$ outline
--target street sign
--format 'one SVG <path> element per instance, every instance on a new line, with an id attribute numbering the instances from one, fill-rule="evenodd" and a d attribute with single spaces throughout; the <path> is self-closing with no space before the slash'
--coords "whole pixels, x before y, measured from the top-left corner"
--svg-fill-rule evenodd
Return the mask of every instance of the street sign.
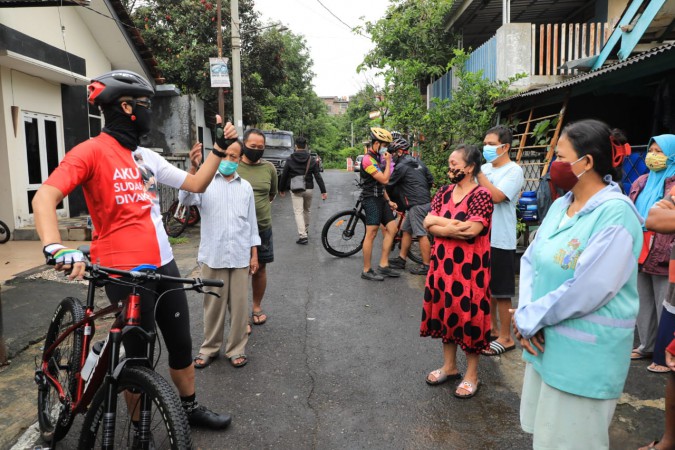
<path id="1" fill-rule="evenodd" d="M 231 86 L 229 77 L 228 64 L 229 58 L 215 58 L 209 58 L 210 64 L 210 71 L 211 87 L 218 88 L 230 88 Z"/>

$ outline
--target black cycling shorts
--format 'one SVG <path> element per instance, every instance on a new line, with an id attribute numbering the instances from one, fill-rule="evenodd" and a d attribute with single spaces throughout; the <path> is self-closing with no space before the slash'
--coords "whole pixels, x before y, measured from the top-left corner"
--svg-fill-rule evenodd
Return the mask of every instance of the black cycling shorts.
<path id="1" fill-rule="evenodd" d="M 192 365 L 192 345 L 190 329 L 189 312 L 185 290 L 170 292 L 163 295 L 157 309 L 156 323 L 161 331 L 168 354 L 169 367 L 177 371 Z M 178 288 L 184 285 L 164 281 L 143 283 L 144 289 L 137 290 L 141 297 L 141 327 L 147 331 L 155 330 L 154 323 L 152 318 L 157 297 L 168 290 Z M 140 337 L 129 334 L 123 340 L 125 350 L 127 357 L 145 357 L 147 345 Z M 126 298 L 131 291 L 131 287 L 110 284 L 105 287 L 107 296 L 111 303 L 115 303 Z M 182 277 L 174 260 L 167 264 L 157 269 L 157 273 L 174 277 Z M 154 291 L 157 295 L 148 291 L 147 289 Z"/>
<path id="2" fill-rule="evenodd" d="M 390 222 L 394 220 L 394 216 L 384 197 L 365 197 L 362 201 L 363 208 L 365 213 L 367 226 L 378 226 L 381 224 L 386 226 Z"/>

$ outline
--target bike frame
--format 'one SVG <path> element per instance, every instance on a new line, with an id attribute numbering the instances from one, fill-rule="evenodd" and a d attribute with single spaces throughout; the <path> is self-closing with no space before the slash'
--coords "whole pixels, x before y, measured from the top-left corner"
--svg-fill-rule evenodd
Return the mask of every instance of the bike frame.
<path id="1" fill-rule="evenodd" d="M 74 332 L 83 332 L 81 359 L 75 377 L 77 387 L 70 414 L 76 415 L 86 410 L 99 388 L 103 385 L 106 390 L 105 419 L 103 423 L 103 448 L 112 450 L 114 446 L 114 430 L 117 405 L 117 381 L 126 364 L 141 364 L 151 368 L 154 355 L 155 332 L 146 332 L 140 325 L 140 296 L 136 293 L 137 285 L 133 286 L 126 302 L 121 301 L 94 313 L 94 303 L 97 280 L 91 275 L 88 290 L 84 318 L 64 331 L 44 353 L 40 370 L 36 372 L 36 378 L 44 377 L 57 391 L 62 405 L 69 401 L 62 384 L 51 375 L 48 366 L 54 352 L 61 342 Z M 99 317 L 126 311 L 115 319 L 108 334 L 108 340 L 86 384 L 80 373 L 89 353 L 95 322 Z M 123 336 L 129 333 L 137 333 L 143 337 L 148 346 L 146 358 L 126 358 L 121 363 L 119 358 Z M 148 410 L 149 406 L 142 402 L 141 407 L 142 413 Z M 143 420 L 139 425 L 139 434 L 150 430 L 142 430 Z"/>

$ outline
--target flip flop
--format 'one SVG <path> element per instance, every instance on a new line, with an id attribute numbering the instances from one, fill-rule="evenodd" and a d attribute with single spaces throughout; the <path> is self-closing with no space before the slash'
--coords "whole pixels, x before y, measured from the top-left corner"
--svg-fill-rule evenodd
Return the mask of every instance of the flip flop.
<path id="1" fill-rule="evenodd" d="M 202 369 L 208 367 L 214 360 L 218 358 L 218 355 L 213 356 L 209 356 L 201 354 L 198 354 L 194 359 L 194 367 L 197 369 Z M 198 363 L 197 360 L 201 360 L 202 362 L 203 363 Z"/>
<path id="2" fill-rule="evenodd" d="M 671 371 L 671 370 L 668 366 L 664 366 L 656 364 L 657 363 L 651 363 L 647 368 L 648 371 L 655 373 L 667 373 Z"/>
<path id="3" fill-rule="evenodd" d="M 465 380 L 457 386 L 457 389 L 463 389 L 470 393 L 465 395 L 457 394 L 457 391 L 454 392 L 454 396 L 458 398 L 465 399 L 471 398 L 471 397 L 475 396 L 479 389 L 482 384 L 478 380 L 475 386 L 471 383 Z"/>
<path id="4" fill-rule="evenodd" d="M 261 325 L 265 323 L 267 319 L 267 317 L 265 313 L 261 310 L 260 311 L 254 312 L 252 314 L 252 321 L 254 325 Z M 264 319 L 261 319 L 262 316 L 264 316 Z"/>
<path id="5" fill-rule="evenodd" d="M 461 379 L 463 375 L 461 373 L 451 374 L 447 374 L 443 372 L 439 369 L 433 371 L 428 374 L 425 380 L 428 385 L 434 386 L 442 384 L 450 380 L 454 380 Z M 432 380 L 428 377 L 433 376 L 436 380 Z"/>
<path id="6" fill-rule="evenodd" d="M 238 355 L 235 355 L 229 358 L 232 365 L 232 366 L 237 368 L 242 367 L 247 364 L 248 360 L 246 355 L 242 354 Z M 243 360 L 237 363 L 234 361 L 238 359 L 243 359 Z"/>
<path id="7" fill-rule="evenodd" d="M 637 360 L 648 359 L 653 357 L 653 353 L 649 352 L 650 353 L 644 353 L 640 351 L 637 349 L 633 349 L 631 353 L 631 360 Z"/>
<path id="8" fill-rule="evenodd" d="M 497 341 L 491 341 L 489 349 L 485 349 L 481 351 L 481 354 L 485 356 L 497 356 L 509 351 L 513 350 L 516 348 L 515 344 L 508 347 L 506 347 L 502 344 Z"/>

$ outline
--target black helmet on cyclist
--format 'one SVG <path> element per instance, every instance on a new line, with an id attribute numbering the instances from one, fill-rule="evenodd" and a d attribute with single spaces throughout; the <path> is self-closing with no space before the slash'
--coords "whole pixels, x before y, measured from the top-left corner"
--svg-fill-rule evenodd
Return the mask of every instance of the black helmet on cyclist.
<path id="1" fill-rule="evenodd" d="M 396 131 L 391 131 L 391 134 L 394 141 L 398 139 L 402 138 L 402 134 L 400 132 Z"/>
<path id="2" fill-rule="evenodd" d="M 390 132 L 382 128 L 374 127 L 370 127 L 371 140 L 379 141 L 387 143 L 391 143 L 393 140 L 392 136 Z"/>
<path id="3" fill-rule="evenodd" d="M 146 96 L 151 98 L 155 93 L 153 86 L 146 79 L 134 72 L 126 70 L 114 70 L 93 79 L 91 84 L 88 87 L 88 100 L 91 105 L 99 105 L 110 104 L 122 96 L 129 96 L 134 98 Z"/>
<path id="4" fill-rule="evenodd" d="M 410 145 L 409 144 L 406 140 L 402 138 L 398 138 L 393 141 L 388 147 L 388 151 L 391 153 L 395 153 L 399 150 L 401 150 L 407 153 L 409 149 Z"/>

